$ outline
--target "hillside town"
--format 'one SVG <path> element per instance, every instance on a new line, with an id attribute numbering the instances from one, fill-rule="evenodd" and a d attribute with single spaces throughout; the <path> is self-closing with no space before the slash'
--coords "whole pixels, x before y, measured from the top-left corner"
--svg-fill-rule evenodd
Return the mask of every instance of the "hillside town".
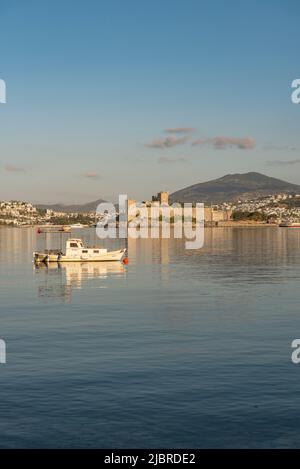
<path id="1" fill-rule="evenodd" d="M 278 194 L 248 199 L 249 200 L 238 200 L 234 202 L 226 202 L 219 204 L 210 204 L 205 206 L 204 215 L 206 224 L 221 225 L 229 222 L 248 221 L 264 223 L 279 223 L 285 220 L 300 222 L 300 194 L 296 194 L 280 193 Z M 84 212 L 77 212 L 55 211 L 51 209 L 41 209 L 30 203 L 19 201 L 6 201 L 0 202 L 0 225 L 17 226 L 48 225 L 60 225 L 83 224 L 87 226 L 93 226 L 96 220 L 102 216 L 94 211 Z M 159 203 L 164 204 L 169 204 L 169 196 L 168 192 L 159 192 L 157 196 L 153 196 L 151 201 L 144 201 L 145 206 L 150 207 Z M 127 204 L 132 205 L 135 200 L 129 199 Z"/>
<path id="2" fill-rule="evenodd" d="M 6 201 L 0 202 L 0 225 L 21 226 L 46 225 L 66 225 L 74 223 L 83 223 L 87 225 L 93 224 L 95 221 L 95 213 L 92 212 L 84 213 L 75 212 L 77 213 L 60 212 L 47 209 L 40 209 L 34 206 L 33 204 L 21 201 Z"/>
<path id="3" fill-rule="evenodd" d="M 280 222 L 287 220 L 294 222 L 298 222 L 300 219 L 300 194 L 294 194 L 280 193 L 278 194 L 254 198 L 246 200 L 239 200 L 233 203 L 224 203 L 217 206 L 217 210 L 230 210 L 232 214 L 232 220 L 250 219 L 272 223 Z"/>

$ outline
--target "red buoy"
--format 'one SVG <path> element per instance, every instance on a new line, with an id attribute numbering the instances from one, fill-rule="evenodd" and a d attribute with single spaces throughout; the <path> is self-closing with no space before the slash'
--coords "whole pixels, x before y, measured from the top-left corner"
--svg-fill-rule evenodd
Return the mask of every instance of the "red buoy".
<path id="1" fill-rule="evenodd" d="M 123 264 L 126 265 L 128 265 L 128 261 L 129 263 L 128 257 L 125 257 L 123 260 Z"/>

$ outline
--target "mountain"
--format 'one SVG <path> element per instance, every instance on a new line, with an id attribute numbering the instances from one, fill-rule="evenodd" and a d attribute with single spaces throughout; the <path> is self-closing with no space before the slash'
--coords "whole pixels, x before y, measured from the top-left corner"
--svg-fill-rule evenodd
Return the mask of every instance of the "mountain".
<path id="1" fill-rule="evenodd" d="M 59 212 L 76 212 L 80 213 L 89 212 L 95 212 L 97 207 L 100 203 L 106 202 L 105 200 L 99 199 L 98 200 L 84 204 L 80 205 L 80 204 L 67 205 L 61 204 L 45 205 L 47 204 L 37 204 L 36 207 L 42 209 L 48 209 Z"/>
<path id="2" fill-rule="evenodd" d="M 228 174 L 223 177 L 206 182 L 193 185 L 177 191 L 170 195 L 171 202 L 192 202 L 215 203 L 234 201 L 238 199 L 243 200 L 251 198 L 279 193 L 300 193 L 300 186 L 293 184 L 255 172 L 250 172 L 242 174 Z"/>

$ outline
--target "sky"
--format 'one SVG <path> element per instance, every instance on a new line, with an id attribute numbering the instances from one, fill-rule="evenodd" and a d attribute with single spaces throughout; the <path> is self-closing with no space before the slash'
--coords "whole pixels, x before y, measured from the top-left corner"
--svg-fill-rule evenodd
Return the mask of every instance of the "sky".
<path id="1" fill-rule="evenodd" d="M 44 203 L 82 203 L 101 198 L 114 201 L 123 193 L 139 200 L 147 199 L 160 190 L 172 191 L 230 173 L 256 171 L 300 184 L 300 106 L 291 102 L 291 82 L 300 76 L 299 46 L 300 1 L 294 0 L 61 0 L 0 0 L 0 78 L 6 82 L 6 104 L 0 104 L 0 200 L 16 199 Z"/>

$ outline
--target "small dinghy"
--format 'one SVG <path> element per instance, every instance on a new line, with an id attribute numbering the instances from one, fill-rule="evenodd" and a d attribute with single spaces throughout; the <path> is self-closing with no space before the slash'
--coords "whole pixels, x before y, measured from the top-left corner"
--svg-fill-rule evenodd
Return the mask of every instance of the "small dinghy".
<path id="1" fill-rule="evenodd" d="M 59 250 L 46 250 L 39 252 L 34 252 L 33 256 L 36 263 L 42 262 L 46 263 L 51 262 L 93 262 L 116 261 L 122 261 L 126 255 L 126 249 L 111 251 L 105 249 L 94 247 L 92 248 L 84 247 L 83 243 L 81 239 L 68 239 L 66 242 L 66 251 L 64 253 Z"/>

